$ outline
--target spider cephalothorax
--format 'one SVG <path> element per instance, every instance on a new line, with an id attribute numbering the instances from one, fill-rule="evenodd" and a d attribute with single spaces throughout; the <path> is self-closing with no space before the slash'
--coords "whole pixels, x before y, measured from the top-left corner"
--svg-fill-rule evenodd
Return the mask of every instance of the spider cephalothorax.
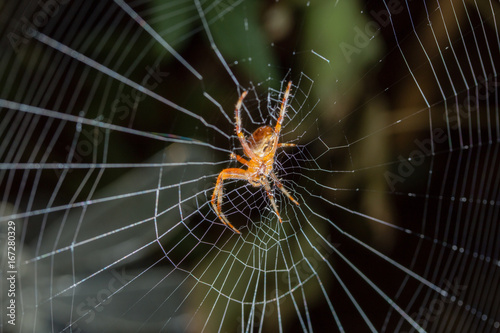
<path id="1" fill-rule="evenodd" d="M 241 129 L 241 122 L 240 111 L 243 101 L 247 94 L 247 90 L 243 92 L 238 101 L 235 108 L 235 127 L 236 133 L 246 156 L 250 158 L 249 161 L 235 153 L 231 153 L 230 157 L 247 166 L 247 170 L 236 168 L 230 168 L 222 170 L 219 174 L 212 197 L 211 203 L 220 220 L 239 234 L 241 233 L 228 220 L 221 210 L 223 191 L 223 183 L 224 179 L 236 179 L 247 180 L 252 186 L 257 187 L 264 186 L 272 206 L 278 217 L 280 222 L 282 221 L 275 202 L 268 178 L 270 176 L 276 185 L 289 199 L 297 205 L 300 205 L 289 193 L 283 186 L 273 171 L 274 157 L 277 149 L 281 147 L 292 147 L 296 144 L 288 144 L 278 143 L 281 127 L 286 111 L 286 105 L 290 93 L 291 85 L 289 81 L 280 108 L 280 113 L 274 128 L 269 126 L 263 126 L 256 129 L 247 141 Z"/>

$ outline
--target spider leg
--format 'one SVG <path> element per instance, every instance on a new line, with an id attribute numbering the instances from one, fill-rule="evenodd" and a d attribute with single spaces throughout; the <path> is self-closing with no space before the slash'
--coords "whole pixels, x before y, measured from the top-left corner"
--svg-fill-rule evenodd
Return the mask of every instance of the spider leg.
<path id="1" fill-rule="evenodd" d="M 239 162 L 247 166 L 248 166 L 249 162 L 250 161 L 248 161 L 244 158 L 239 155 L 235 154 L 236 153 L 231 153 L 230 156 L 231 159 L 235 159 Z"/>
<path id="2" fill-rule="evenodd" d="M 277 206 L 275 202 L 273 192 L 272 194 L 271 188 L 268 181 L 266 180 L 262 180 L 261 182 L 263 185 L 267 193 L 267 195 L 275 212 L 277 215 L 280 222 L 281 224 L 282 222 L 282 220 L 278 210 Z"/>
<path id="3" fill-rule="evenodd" d="M 298 206 L 300 205 L 298 201 L 291 196 L 290 194 L 284 187 L 274 172 L 271 172 L 271 176 L 274 182 L 279 189 L 294 203 Z"/>
<path id="4" fill-rule="evenodd" d="M 286 105 L 290 92 L 292 82 L 290 81 L 289 81 L 281 104 L 280 113 L 274 131 L 278 136 L 281 130 L 281 126 L 286 112 Z"/>
<path id="5" fill-rule="evenodd" d="M 244 91 L 241 95 L 235 107 L 235 130 L 245 154 L 252 159 L 256 157 L 256 156 L 251 149 L 246 140 L 244 134 L 241 129 L 241 118 L 240 113 L 242 104 L 244 99 L 247 95 L 249 91 Z"/>
<path id="6" fill-rule="evenodd" d="M 235 233 L 241 234 L 241 232 L 234 227 L 229 221 L 223 213 L 221 209 L 222 202 L 223 196 L 223 181 L 226 179 L 236 179 L 247 180 L 246 171 L 238 168 L 229 168 L 221 171 L 218 177 L 213 194 L 211 199 L 211 203 L 214 210 L 219 218 L 224 224 L 232 229 Z"/>
<path id="7" fill-rule="evenodd" d="M 297 144 L 289 143 L 279 143 L 278 146 L 278 148 L 289 147 L 295 147 L 296 145 Z"/>

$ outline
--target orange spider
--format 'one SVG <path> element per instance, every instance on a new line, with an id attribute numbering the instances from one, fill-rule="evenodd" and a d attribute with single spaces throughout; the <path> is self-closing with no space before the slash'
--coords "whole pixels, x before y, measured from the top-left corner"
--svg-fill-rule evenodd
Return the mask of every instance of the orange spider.
<path id="1" fill-rule="evenodd" d="M 228 220 L 221 210 L 223 194 L 223 181 L 226 179 L 236 179 L 247 180 L 252 186 L 257 187 L 264 186 L 272 206 L 278 217 L 281 224 L 282 220 L 275 203 L 268 178 L 270 176 L 276 185 L 291 201 L 297 205 L 299 204 L 282 185 L 273 171 L 274 158 L 277 148 L 284 147 L 292 147 L 296 144 L 278 143 L 280 133 L 282 124 L 286 111 L 286 105 L 290 92 L 292 82 L 289 81 L 280 108 L 280 113 L 275 127 L 265 126 L 260 127 L 254 131 L 248 142 L 241 130 L 241 122 L 240 111 L 242 103 L 248 92 L 244 90 L 235 106 L 235 130 L 245 154 L 251 159 L 249 161 L 235 153 L 231 153 L 230 158 L 235 159 L 247 167 L 247 170 L 236 168 L 229 168 L 222 170 L 218 176 L 214 191 L 211 199 L 211 203 L 217 215 L 222 222 L 236 233 L 241 234 Z"/>

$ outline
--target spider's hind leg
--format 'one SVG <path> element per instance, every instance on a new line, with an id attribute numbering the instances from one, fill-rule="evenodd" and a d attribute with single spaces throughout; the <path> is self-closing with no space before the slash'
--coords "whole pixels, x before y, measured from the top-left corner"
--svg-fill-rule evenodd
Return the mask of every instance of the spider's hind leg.
<path id="1" fill-rule="evenodd" d="M 244 158 L 239 155 L 238 155 L 233 152 L 230 154 L 230 158 L 233 159 L 234 159 L 243 164 L 247 166 L 248 166 L 249 162 L 250 161 L 248 161 Z"/>
<path id="2" fill-rule="evenodd" d="M 296 144 L 292 143 L 279 143 L 278 146 L 278 148 L 291 147 L 296 147 Z"/>

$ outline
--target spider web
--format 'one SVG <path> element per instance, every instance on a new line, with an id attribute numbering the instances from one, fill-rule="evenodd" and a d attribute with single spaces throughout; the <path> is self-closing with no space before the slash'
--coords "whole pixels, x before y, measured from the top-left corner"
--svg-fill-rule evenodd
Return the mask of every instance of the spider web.
<path id="1" fill-rule="evenodd" d="M 2 233 L 1 330 L 14 332 L 199 331 L 317 331 L 328 326 L 332 331 L 413 332 L 496 332 L 500 330 L 499 140 L 500 136 L 498 73 L 500 44 L 497 1 L 395 1 L 279 2 L 178 0 L 174 1 L 45 1 L 1 2 L 0 121 L 0 217 Z M 243 129 L 247 137 L 261 125 L 275 126 L 287 81 L 293 82 L 280 142 L 297 144 L 277 151 L 274 172 L 301 206 L 296 206 L 274 186 L 274 196 L 284 223 L 280 224 L 264 190 L 243 181 L 225 181 L 222 210 L 241 235 L 223 225 L 209 204 L 218 173 L 226 168 L 243 166 L 230 158 L 231 151 L 244 156 L 234 130 L 234 105 L 244 90 L 249 91 L 242 108 Z M 7 250 L 9 225 L 16 229 L 14 267 Z M 14 297 L 10 295 L 10 274 L 15 274 Z M 15 299 L 14 321 L 8 305 Z"/>

